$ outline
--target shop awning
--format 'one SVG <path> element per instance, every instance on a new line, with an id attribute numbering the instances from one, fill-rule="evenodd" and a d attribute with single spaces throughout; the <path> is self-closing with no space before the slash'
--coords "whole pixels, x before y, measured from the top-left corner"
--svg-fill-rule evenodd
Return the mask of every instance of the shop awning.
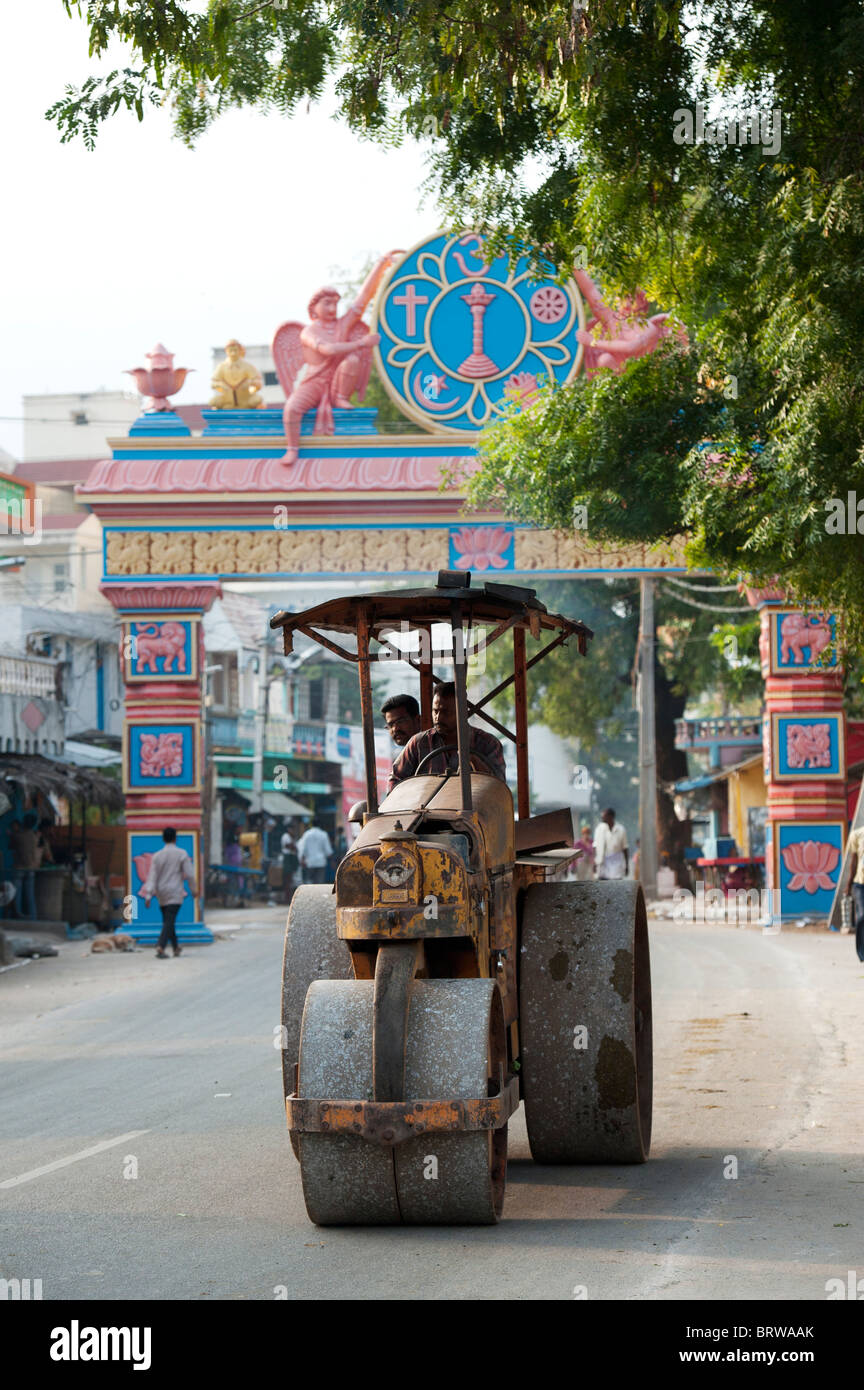
<path id="1" fill-rule="evenodd" d="M 311 817 L 314 813 L 312 809 L 301 804 L 289 796 L 280 792 L 269 791 L 262 793 L 262 806 L 267 813 L 274 816 Z"/>
<path id="2" fill-rule="evenodd" d="M 762 762 L 763 753 L 759 752 L 737 763 L 721 768 L 695 778 L 682 780 L 673 784 L 674 793 L 678 794 L 686 792 L 714 784 L 727 779 Z"/>
<path id="3" fill-rule="evenodd" d="M 115 766 L 119 767 L 122 762 L 121 752 L 108 748 L 108 749 L 75 740 L 66 739 L 64 745 L 64 751 L 67 761 L 79 767 L 97 768 Z"/>
<path id="4" fill-rule="evenodd" d="M 314 782 L 305 782 L 298 780 L 291 780 L 282 783 L 277 794 L 294 793 L 302 795 L 336 795 L 339 789 L 329 784 Z M 245 795 L 253 790 L 253 784 L 251 778 L 217 777 L 217 788 L 231 788 Z"/>
<path id="5" fill-rule="evenodd" d="M 269 814 L 275 816 L 296 816 L 310 817 L 313 813 L 311 808 L 303 805 L 281 791 L 266 790 L 261 793 L 262 807 Z M 252 796 L 252 785 L 245 779 L 219 777 L 216 784 L 218 790 L 233 790 L 246 799 Z"/>
<path id="6" fill-rule="evenodd" d="M 716 779 L 711 775 L 704 775 L 695 778 L 678 781 L 673 784 L 673 789 L 676 794 L 687 792 L 711 785 Z"/>

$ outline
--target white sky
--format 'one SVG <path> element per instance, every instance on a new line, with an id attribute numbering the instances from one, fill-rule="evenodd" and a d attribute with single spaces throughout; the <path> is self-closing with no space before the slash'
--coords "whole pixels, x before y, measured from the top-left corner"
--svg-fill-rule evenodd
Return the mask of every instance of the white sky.
<path id="1" fill-rule="evenodd" d="M 430 200 L 421 210 L 419 189 L 425 174 L 422 148 L 410 142 L 395 152 L 359 140 L 329 115 L 326 105 L 287 121 L 243 111 L 224 116 L 190 153 L 172 135 L 167 112 L 154 108 L 140 125 L 133 114 L 119 113 L 106 124 L 91 155 L 80 143 L 63 145 L 43 113 L 64 91 L 97 69 L 87 53 L 85 25 L 66 16 L 60 0 L 30 0 L 3 6 L 3 41 L 0 47 L 0 110 L 3 116 L 0 312 L 0 417 L 20 417 L 22 394 L 133 388 L 123 369 L 137 366 L 158 339 L 175 353 L 175 364 L 196 369 L 175 400 L 194 401 L 209 395 L 209 351 L 233 335 L 248 343 L 268 343 L 280 321 L 304 315 L 310 290 L 342 273 L 356 273 L 372 254 L 410 246 L 438 228 L 437 211 Z M 20 457 L 22 428 L 16 420 L 0 419 L 0 447 Z"/>

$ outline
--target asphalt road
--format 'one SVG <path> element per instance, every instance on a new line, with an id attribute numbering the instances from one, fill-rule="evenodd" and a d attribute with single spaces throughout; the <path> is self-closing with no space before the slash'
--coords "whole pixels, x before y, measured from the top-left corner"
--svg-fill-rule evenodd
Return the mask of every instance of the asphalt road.
<path id="1" fill-rule="evenodd" d="M 0 975 L 0 1277 L 42 1279 L 42 1299 L 338 1299 L 572 1299 L 580 1289 L 591 1300 L 824 1300 L 826 1280 L 864 1274 L 864 1209 L 861 1116 L 864 1111 L 864 973 L 849 937 L 788 930 L 775 937 L 730 927 L 654 922 L 651 927 L 655 1001 L 655 1125 L 651 1160 L 639 1168 L 539 1168 L 531 1163 L 521 1112 L 511 1121 L 508 1184 L 503 1221 L 495 1228 L 318 1229 L 308 1222 L 284 1124 L 279 1054 L 275 1049 L 282 937 L 279 925 L 248 929 L 161 963 L 150 952 L 92 957 L 81 943 L 63 946 L 59 960 L 42 960 Z"/>

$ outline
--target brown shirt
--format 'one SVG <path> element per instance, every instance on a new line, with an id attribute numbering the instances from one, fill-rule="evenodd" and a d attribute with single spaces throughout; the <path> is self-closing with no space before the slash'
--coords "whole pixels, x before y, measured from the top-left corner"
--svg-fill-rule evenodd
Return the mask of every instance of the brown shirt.
<path id="1" fill-rule="evenodd" d="M 23 828 L 10 834 L 10 843 L 16 867 L 26 870 L 34 870 L 40 866 L 43 852 L 39 844 L 36 832 L 28 828 Z"/>
<path id="2" fill-rule="evenodd" d="M 442 750 L 447 746 L 436 729 L 427 729 L 413 736 L 394 763 L 387 789 L 391 792 L 398 783 L 415 774 L 418 764 L 435 748 Z M 488 762 L 494 775 L 503 781 L 507 780 L 502 746 L 498 739 L 485 731 L 469 725 L 470 749 L 482 755 Z M 420 775 L 441 775 L 448 770 L 455 770 L 459 758 L 455 750 L 448 754 L 442 751 L 436 756 L 428 760 Z M 478 764 L 478 770 L 485 772 L 489 770 L 484 764 Z"/>

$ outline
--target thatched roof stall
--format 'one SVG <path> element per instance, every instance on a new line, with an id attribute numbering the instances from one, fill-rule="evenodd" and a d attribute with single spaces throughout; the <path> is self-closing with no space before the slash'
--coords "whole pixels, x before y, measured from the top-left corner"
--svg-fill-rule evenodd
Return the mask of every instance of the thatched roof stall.
<path id="1" fill-rule="evenodd" d="M 111 910 L 112 873 L 116 878 L 124 872 L 125 832 L 120 824 L 107 824 L 106 813 L 122 812 L 126 803 L 120 782 L 91 767 L 72 764 L 36 754 L 0 753 L 0 878 L 14 853 L 6 839 L 16 815 L 26 827 L 42 829 L 46 857 L 35 870 L 35 900 L 38 920 L 63 921 L 72 925 L 84 922 L 108 923 Z M 101 824 L 87 822 L 90 808 L 99 808 Z M 62 802 L 69 808 L 65 826 L 56 816 Z M 80 822 L 73 815 L 74 807 L 80 807 Z M 43 810 L 48 813 L 45 821 L 41 820 Z"/>
<path id="2" fill-rule="evenodd" d="M 71 803 L 79 802 L 111 811 L 120 811 L 124 807 L 125 799 L 119 782 L 91 768 L 69 764 L 37 754 L 0 753 L 0 786 L 5 782 L 14 784 L 29 797 L 38 792 L 45 796 L 62 797 Z"/>

